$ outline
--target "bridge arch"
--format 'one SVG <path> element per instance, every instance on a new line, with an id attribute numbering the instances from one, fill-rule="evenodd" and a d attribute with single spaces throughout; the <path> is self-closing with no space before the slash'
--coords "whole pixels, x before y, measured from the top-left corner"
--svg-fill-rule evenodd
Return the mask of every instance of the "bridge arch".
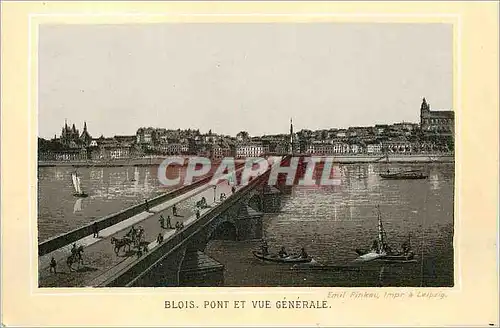
<path id="1" fill-rule="evenodd" d="M 207 243 L 211 240 L 228 240 L 237 241 L 238 239 L 238 230 L 234 222 L 228 220 L 224 220 L 215 226 L 208 236 Z"/>

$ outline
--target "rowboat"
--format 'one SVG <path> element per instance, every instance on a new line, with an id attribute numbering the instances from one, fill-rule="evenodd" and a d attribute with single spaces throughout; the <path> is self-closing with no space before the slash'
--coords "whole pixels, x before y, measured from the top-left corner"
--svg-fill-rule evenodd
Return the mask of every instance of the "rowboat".
<path id="1" fill-rule="evenodd" d="M 378 239 L 374 243 L 371 250 L 367 251 L 363 251 L 358 249 L 354 251 L 359 255 L 353 262 L 367 262 L 377 260 L 386 263 L 412 263 L 417 261 L 414 258 L 414 254 L 410 248 L 410 236 L 408 236 L 408 241 L 404 245 L 402 252 L 396 252 L 391 249 L 387 242 L 387 238 L 385 230 L 382 222 L 380 210 L 379 206 L 377 206 L 378 216 Z"/>
<path id="2" fill-rule="evenodd" d="M 256 251 L 253 251 L 253 255 L 258 258 L 262 260 L 271 262 L 280 263 L 307 263 L 312 261 L 312 258 L 308 256 L 308 257 L 304 258 L 299 255 L 290 255 L 286 257 L 281 257 L 277 255 L 264 255 L 260 252 Z"/>

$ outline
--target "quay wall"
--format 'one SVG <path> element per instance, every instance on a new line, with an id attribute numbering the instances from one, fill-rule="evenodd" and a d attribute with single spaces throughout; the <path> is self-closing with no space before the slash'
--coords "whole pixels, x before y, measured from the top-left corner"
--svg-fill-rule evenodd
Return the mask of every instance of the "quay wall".
<path id="1" fill-rule="evenodd" d="M 87 236 L 91 235 L 93 232 L 93 224 L 97 222 L 98 229 L 101 230 L 114 225 L 144 211 L 144 204 L 139 204 L 127 208 L 119 212 L 103 217 L 84 226 L 63 234 L 58 235 L 43 242 L 38 245 L 38 251 L 39 257 Z M 212 179 L 212 175 L 208 176 L 198 180 L 189 185 L 180 187 L 172 191 L 148 200 L 149 205 L 153 207 L 164 202 L 172 199 L 203 185 Z"/>
<path id="2" fill-rule="evenodd" d="M 156 166 L 161 164 L 165 157 L 159 157 L 157 158 L 116 159 L 109 161 L 38 161 L 38 167 L 45 167 L 66 166 L 75 167 L 99 167 L 134 166 Z M 389 154 L 389 162 L 398 163 L 428 163 L 432 162 L 443 163 L 450 163 L 454 162 L 454 153 L 417 153 L 413 154 Z M 366 163 L 373 162 L 380 158 L 382 154 L 345 154 L 341 155 L 326 156 L 328 157 L 332 157 L 334 162 L 339 163 Z M 244 162 L 244 159 L 237 159 L 236 162 Z M 195 156 L 186 156 L 190 158 Z M 312 155 L 315 156 L 322 156 L 320 155 Z M 387 161 L 384 158 L 382 161 Z M 308 154 L 305 156 L 312 156 Z"/>
<path id="3" fill-rule="evenodd" d="M 38 160 L 38 167 L 109 167 L 132 166 L 157 166 L 161 164 L 165 159 L 169 158 L 173 158 L 180 157 L 187 158 L 198 157 L 190 155 L 187 156 L 184 155 L 180 156 L 161 157 L 147 158 L 134 158 L 124 159 L 102 160 L 59 160 L 61 161 L 52 160 L 48 161 L 44 160 Z M 235 162 L 238 163 L 244 163 L 244 160 L 236 159 Z"/>

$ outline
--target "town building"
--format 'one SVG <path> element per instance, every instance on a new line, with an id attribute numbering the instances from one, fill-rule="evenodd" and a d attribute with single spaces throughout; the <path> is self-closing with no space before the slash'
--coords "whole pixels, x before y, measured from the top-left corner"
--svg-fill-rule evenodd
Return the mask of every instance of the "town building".
<path id="1" fill-rule="evenodd" d="M 249 142 L 245 143 L 241 143 L 236 146 L 236 157 L 238 158 L 257 157 L 261 156 L 264 152 L 264 148 L 262 144 L 263 143 L 256 143 Z"/>

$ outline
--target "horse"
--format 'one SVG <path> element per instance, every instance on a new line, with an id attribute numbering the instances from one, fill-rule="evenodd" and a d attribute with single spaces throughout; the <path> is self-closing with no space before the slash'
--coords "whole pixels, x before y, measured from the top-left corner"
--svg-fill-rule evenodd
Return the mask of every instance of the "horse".
<path id="1" fill-rule="evenodd" d="M 196 202 L 196 207 L 200 208 L 201 209 L 205 208 L 206 206 L 207 208 L 207 203 L 205 198 L 202 198 L 200 201 Z"/>
<path id="2" fill-rule="evenodd" d="M 114 251 L 117 256 L 119 252 L 122 247 L 124 248 L 128 246 L 128 251 L 130 251 L 132 241 L 130 238 L 126 237 L 122 238 L 123 239 L 118 239 L 114 237 L 112 237 L 111 240 L 111 244 L 115 245 L 114 246 Z"/>
<path id="3" fill-rule="evenodd" d="M 74 250 L 71 255 L 67 257 L 66 264 L 67 264 L 70 271 L 73 271 L 72 265 L 77 262 L 78 266 L 83 265 L 83 259 L 82 255 L 84 247 L 82 246 L 80 246 Z"/>

